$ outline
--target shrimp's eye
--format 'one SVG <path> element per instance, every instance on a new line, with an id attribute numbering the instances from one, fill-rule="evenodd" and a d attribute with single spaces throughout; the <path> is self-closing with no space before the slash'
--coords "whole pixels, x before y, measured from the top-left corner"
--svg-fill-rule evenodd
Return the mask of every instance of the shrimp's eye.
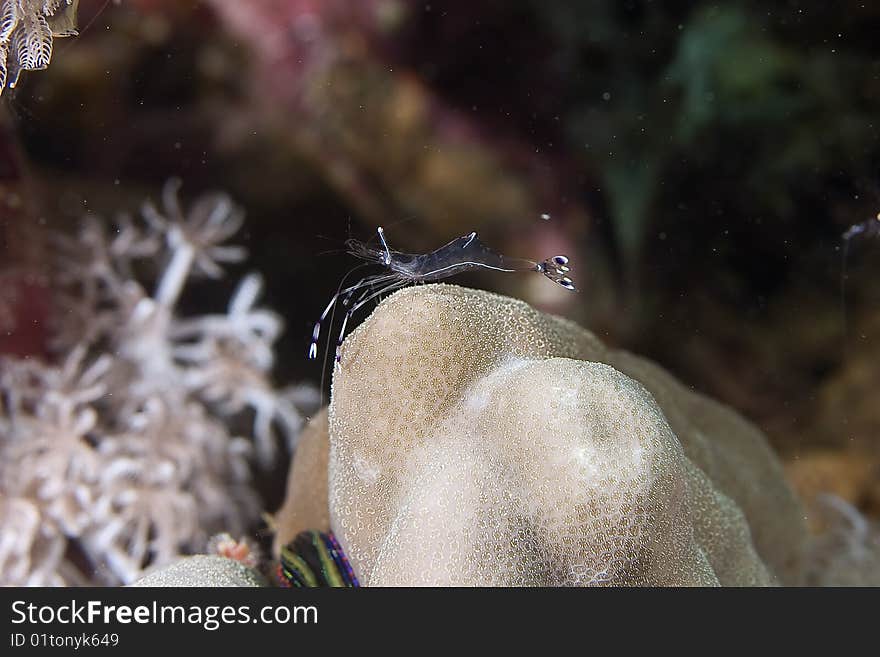
<path id="1" fill-rule="evenodd" d="M 567 265 L 569 261 L 568 257 L 563 255 L 558 255 L 553 257 L 553 261 L 556 265 L 563 266 Z"/>

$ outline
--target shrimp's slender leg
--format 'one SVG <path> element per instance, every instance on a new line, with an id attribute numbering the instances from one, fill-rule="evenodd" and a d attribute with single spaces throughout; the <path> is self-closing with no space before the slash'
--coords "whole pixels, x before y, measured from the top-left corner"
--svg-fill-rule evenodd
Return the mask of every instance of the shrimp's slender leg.
<path id="1" fill-rule="evenodd" d="M 372 294 L 374 291 L 374 285 L 369 285 L 355 301 L 355 306 L 348 310 L 343 318 L 343 320 L 337 342 L 337 362 L 339 359 L 339 347 L 341 344 L 344 337 L 346 327 L 349 319 L 355 310 L 360 307 L 360 302 L 368 295 Z M 346 306 L 351 297 L 351 293 L 346 298 Z"/>
<path id="2" fill-rule="evenodd" d="M 310 359 L 315 359 L 317 355 L 317 345 L 319 340 L 321 327 L 328 315 L 341 296 L 347 300 L 352 293 L 364 287 L 369 287 L 379 282 L 383 282 L 394 278 L 387 275 L 376 275 L 364 278 L 353 285 L 339 291 L 333 296 L 317 322 L 314 325 L 313 332 L 308 354 Z"/>
<path id="3" fill-rule="evenodd" d="M 350 317 L 368 302 L 377 297 L 398 288 L 406 286 L 411 281 L 404 279 L 397 279 L 396 281 L 377 290 L 365 297 L 360 298 L 356 304 L 346 312 L 337 341 L 335 360 L 340 363 L 341 357 L 341 348 L 343 341 L 346 327 Z"/>
<path id="4" fill-rule="evenodd" d="M 375 290 L 375 286 L 395 280 L 401 280 L 400 276 L 396 275 L 389 275 L 381 277 L 367 285 L 354 300 L 353 304 L 357 304 L 364 300 L 366 296 L 370 294 Z M 350 293 L 343 301 L 343 305 L 347 307 L 351 301 L 354 293 Z"/>
<path id="5" fill-rule="evenodd" d="M 368 281 L 364 278 L 363 285 L 359 285 L 355 288 L 348 291 L 342 299 L 342 306 L 347 307 L 351 303 L 355 293 L 364 288 L 360 296 L 355 299 L 356 303 L 378 285 L 386 283 L 401 277 L 391 273 L 386 275 L 379 275 L 372 277 Z"/>
<path id="6" fill-rule="evenodd" d="M 339 361 L 339 348 L 344 337 L 346 327 L 350 316 L 366 302 L 378 295 L 373 294 L 376 285 L 386 282 L 393 279 L 400 280 L 397 276 L 390 275 L 379 278 L 365 286 L 365 288 L 355 300 L 355 306 L 344 316 L 337 343 L 337 353 L 336 360 Z M 343 300 L 343 306 L 348 306 L 356 290 L 351 290 Z M 393 288 L 395 285 L 389 285 L 384 290 L 380 290 L 379 294 Z"/>
<path id="7" fill-rule="evenodd" d="M 349 291 L 342 300 L 342 306 L 347 307 L 355 293 L 363 288 L 360 294 L 354 301 L 356 307 L 345 313 L 340 331 L 337 347 L 337 362 L 338 360 L 338 351 L 342 341 L 349 318 L 357 308 L 361 308 L 360 303 L 367 295 L 371 295 L 377 285 L 385 283 L 391 280 L 399 280 L 399 276 L 391 275 L 378 276 L 373 280 L 369 282 L 362 281 L 363 285 L 359 285 Z"/>

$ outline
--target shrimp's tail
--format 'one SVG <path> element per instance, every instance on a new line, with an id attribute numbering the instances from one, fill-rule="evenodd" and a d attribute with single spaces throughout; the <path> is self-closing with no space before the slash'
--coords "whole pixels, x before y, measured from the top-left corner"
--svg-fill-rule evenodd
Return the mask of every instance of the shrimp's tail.
<path id="1" fill-rule="evenodd" d="M 573 280 L 567 275 L 570 270 L 568 257 L 563 255 L 558 255 L 547 259 L 535 265 L 535 270 L 541 273 L 554 282 L 569 290 L 576 290 Z"/>

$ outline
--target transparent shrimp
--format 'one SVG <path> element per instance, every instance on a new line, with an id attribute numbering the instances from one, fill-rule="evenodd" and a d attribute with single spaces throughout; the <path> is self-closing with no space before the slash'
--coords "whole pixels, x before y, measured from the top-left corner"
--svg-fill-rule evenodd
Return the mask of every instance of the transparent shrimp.
<path id="1" fill-rule="evenodd" d="M 575 290 L 574 281 L 567 275 L 570 270 L 568 257 L 563 255 L 553 256 L 540 262 L 503 256 L 493 251 L 480 241 L 475 232 L 460 237 L 429 253 L 420 255 L 404 253 L 392 250 L 388 246 L 383 228 L 377 229 L 380 245 L 375 246 L 355 240 L 347 240 L 348 252 L 366 262 L 362 266 L 377 265 L 386 268 L 383 273 L 367 276 L 351 286 L 340 288 L 331 299 L 314 327 L 308 357 L 315 360 L 322 324 L 338 302 L 347 308 L 336 344 L 336 362 L 340 362 L 340 352 L 348 321 L 359 309 L 376 298 L 411 284 L 443 280 L 469 270 L 482 269 L 503 272 L 519 272 L 532 271 L 540 273 L 568 290 Z"/>

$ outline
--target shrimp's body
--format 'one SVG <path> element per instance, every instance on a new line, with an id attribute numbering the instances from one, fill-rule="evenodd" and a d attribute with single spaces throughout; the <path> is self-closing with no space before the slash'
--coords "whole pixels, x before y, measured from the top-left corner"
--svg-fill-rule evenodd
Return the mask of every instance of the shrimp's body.
<path id="1" fill-rule="evenodd" d="M 566 275 L 570 270 L 567 256 L 559 255 L 537 262 L 524 259 L 508 258 L 492 251 L 479 240 L 475 232 L 462 236 L 427 254 L 409 254 L 391 250 L 388 246 L 383 228 L 379 227 L 377 231 L 381 246 L 377 247 L 355 240 L 348 240 L 346 244 L 349 253 L 365 261 L 365 265 L 376 264 L 386 268 L 386 272 L 365 277 L 353 285 L 340 290 L 333 296 L 314 327 L 308 358 L 316 358 L 321 325 L 338 301 L 348 308 L 343 320 L 336 347 L 336 361 L 340 362 L 340 350 L 348 321 L 355 312 L 373 299 L 411 284 L 443 280 L 469 270 L 484 269 L 502 272 L 533 271 L 541 273 L 551 280 L 569 290 L 575 290 L 574 282 Z"/>

